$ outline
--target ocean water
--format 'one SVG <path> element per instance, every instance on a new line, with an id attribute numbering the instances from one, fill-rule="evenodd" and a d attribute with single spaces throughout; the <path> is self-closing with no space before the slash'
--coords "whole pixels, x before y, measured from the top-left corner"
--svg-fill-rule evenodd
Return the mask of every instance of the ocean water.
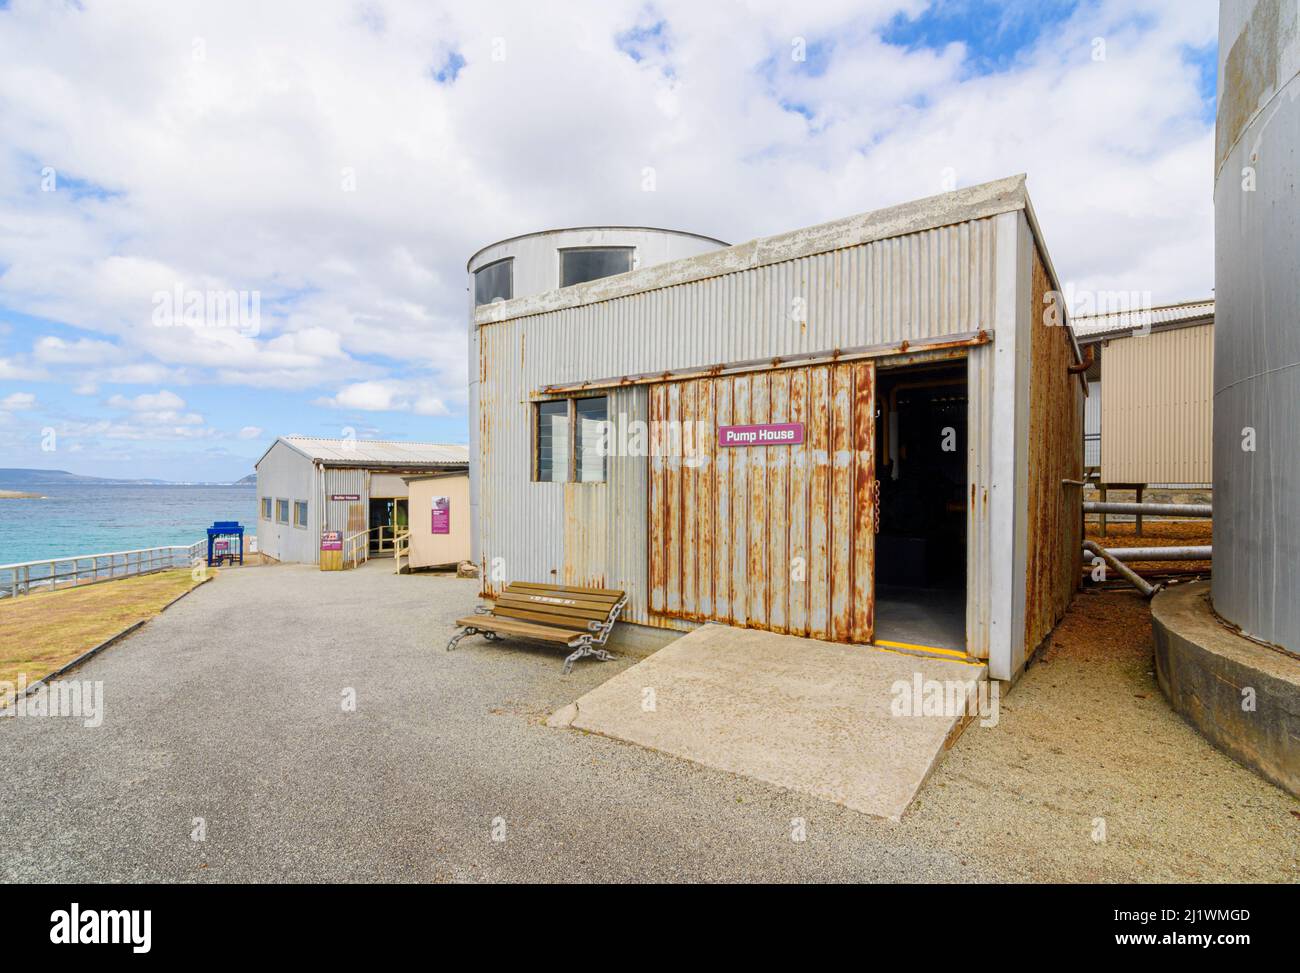
<path id="1" fill-rule="evenodd" d="M 113 484 L 47 485 L 20 488 L 45 495 L 45 499 L 0 499 L 0 565 L 41 559 L 112 552 L 175 544 L 186 545 L 206 539 L 205 529 L 217 520 L 236 520 L 245 526 L 245 538 L 256 532 L 257 503 L 255 486 L 200 486 Z"/>

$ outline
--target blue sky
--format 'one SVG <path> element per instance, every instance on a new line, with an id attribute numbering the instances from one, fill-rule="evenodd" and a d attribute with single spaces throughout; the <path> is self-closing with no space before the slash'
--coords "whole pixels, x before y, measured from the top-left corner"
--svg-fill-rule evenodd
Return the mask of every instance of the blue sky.
<path id="1" fill-rule="evenodd" d="M 466 442 L 466 256 L 495 239 L 550 226 L 616 222 L 677 227 L 739 241 L 1024 171 L 1059 272 L 1076 287 L 1148 290 L 1155 301 L 1207 296 L 1212 283 L 1210 179 L 1216 49 L 1213 1 L 833 0 L 803 6 L 760 0 L 743 7 L 672 2 L 448 5 L 384 2 L 174 4 L 148 9 L 90 0 L 76 7 L 20 0 L 0 6 L 0 463 L 102 475 L 221 480 L 243 476 L 277 433 Z M 173 326 L 176 300 L 215 301 L 187 326 Z M 645 166 L 657 170 L 657 191 L 642 191 Z M 225 293 L 246 315 L 226 316 Z"/>

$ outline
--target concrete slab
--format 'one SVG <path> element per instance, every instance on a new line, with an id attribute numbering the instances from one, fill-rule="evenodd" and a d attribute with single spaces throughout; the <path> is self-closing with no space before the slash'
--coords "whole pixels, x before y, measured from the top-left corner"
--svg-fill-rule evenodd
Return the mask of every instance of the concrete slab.
<path id="1" fill-rule="evenodd" d="M 864 813 L 899 821 L 944 750 L 945 742 L 963 722 L 977 682 L 986 679 L 985 666 L 707 624 L 632 666 L 554 715 L 550 725 L 569 725 L 825 799 Z M 944 687 L 956 705 L 929 716 L 921 705 L 930 680 Z"/>

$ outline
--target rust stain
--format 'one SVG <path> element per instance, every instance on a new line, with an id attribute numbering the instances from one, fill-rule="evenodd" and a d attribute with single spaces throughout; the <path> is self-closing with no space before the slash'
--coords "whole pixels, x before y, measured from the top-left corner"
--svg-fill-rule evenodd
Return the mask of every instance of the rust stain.
<path id="1" fill-rule="evenodd" d="M 650 473 L 649 544 L 651 611 L 658 617 L 724 621 L 741 626 L 843 641 L 870 641 L 874 633 L 874 559 L 876 516 L 875 447 L 875 365 L 859 361 L 737 373 L 655 385 L 649 399 L 654 440 Z M 790 421 L 805 424 L 805 442 L 793 447 L 717 448 L 715 429 L 721 425 Z M 680 452 L 696 458 L 692 464 L 665 453 L 666 433 L 676 423 L 683 431 Z"/>
<path id="2" fill-rule="evenodd" d="M 1073 496 L 1061 486 L 1062 480 L 1082 478 L 1082 393 L 1068 368 L 1074 357 L 1066 329 L 1036 324 L 1030 328 L 1029 407 L 1027 518 L 1027 545 L 1024 647 L 1027 655 L 1035 649 L 1065 613 L 1079 581 L 1078 552 L 1082 543 L 1082 522 Z M 1032 272 L 1032 307 L 1041 307 L 1050 285 L 1042 257 L 1035 249 Z"/>

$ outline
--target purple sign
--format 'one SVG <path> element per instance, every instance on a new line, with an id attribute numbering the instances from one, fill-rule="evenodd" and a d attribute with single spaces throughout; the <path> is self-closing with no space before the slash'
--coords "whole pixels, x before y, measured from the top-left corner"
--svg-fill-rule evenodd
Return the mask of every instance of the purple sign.
<path id="1" fill-rule="evenodd" d="M 804 442 L 804 423 L 769 423 L 764 424 L 719 426 L 718 446 L 725 447 L 772 446 L 800 445 Z"/>
<path id="2" fill-rule="evenodd" d="M 323 531 L 321 534 L 320 551 L 341 551 L 343 546 L 342 532 L 336 531 Z"/>
<path id="3" fill-rule="evenodd" d="M 432 534 L 450 534 L 450 498 L 446 496 L 436 496 L 432 498 L 431 527 Z"/>

